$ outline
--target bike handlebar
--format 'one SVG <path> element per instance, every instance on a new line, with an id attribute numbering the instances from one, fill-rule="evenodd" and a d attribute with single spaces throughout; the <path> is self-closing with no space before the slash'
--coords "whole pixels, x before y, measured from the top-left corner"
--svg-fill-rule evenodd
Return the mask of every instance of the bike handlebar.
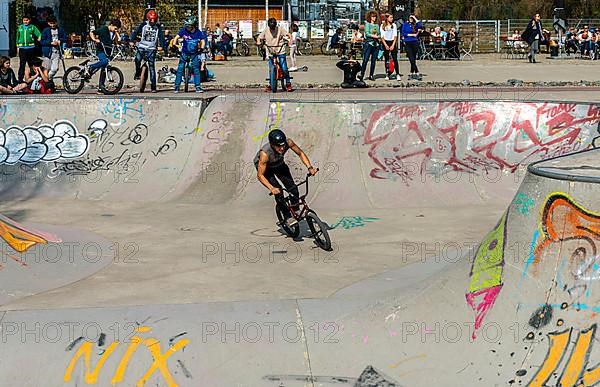
<path id="1" fill-rule="evenodd" d="M 294 187 L 299 187 L 299 186 L 307 183 L 308 182 L 308 178 L 312 176 L 314 176 L 309 173 L 306 175 L 306 179 L 299 183 L 294 185 Z M 291 192 L 287 189 L 282 187 L 280 190 L 287 192 L 291 194 Z M 273 196 L 273 193 L 271 192 L 270 191 L 269 196 Z M 319 169 L 320 168 L 316 168 L 317 173 Z"/>

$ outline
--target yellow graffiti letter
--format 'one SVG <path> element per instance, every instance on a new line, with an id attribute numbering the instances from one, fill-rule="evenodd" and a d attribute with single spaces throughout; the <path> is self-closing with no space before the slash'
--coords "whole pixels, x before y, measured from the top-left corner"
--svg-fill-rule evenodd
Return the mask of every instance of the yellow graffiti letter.
<path id="1" fill-rule="evenodd" d="M 552 374 L 552 373 L 556 368 L 561 360 L 569 343 L 571 334 L 571 330 L 558 333 L 552 333 L 548 334 L 550 342 L 550 347 L 544 363 L 529 385 L 529 387 L 542 387 Z"/>
<path id="2" fill-rule="evenodd" d="M 64 374 L 64 382 L 70 382 L 73 370 L 78 360 L 83 356 L 84 360 L 85 374 L 85 384 L 95 384 L 97 381 L 98 375 L 107 359 L 117 347 L 119 343 L 118 341 L 113 342 L 104 352 L 92 372 L 90 372 L 91 364 L 91 357 L 94 343 L 87 341 L 82 344 L 74 355 Z"/>
<path id="3" fill-rule="evenodd" d="M 591 342 L 597 327 L 595 325 L 590 328 L 580 333 L 567 365 L 564 373 L 559 383 L 560 386 L 565 387 L 571 387 L 575 385 L 585 365 L 590 347 Z"/>
<path id="4" fill-rule="evenodd" d="M 159 341 L 153 338 L 148 338 L 144 343 L 152 355 L 154 362 L 141 379 L 137 383 L 137 387 L 143 387 L 154 372 L 158 369 L 167 383 L 168 387 L 178 387 L 169 371 L 167 363 L 167 359 L 177 351 L 186 346 L 189 342 L 188 338 L 180 340 L 172 346 L 162 355 Z"/>
<path id="5" fill-rule="evenodd" d="M 132 336 L 131 341 L 116 370 L 112 380 L 110 381 L 113 385 L 123 380 L 124 375 L 126 371 L 127 366 L 132 356 L 136 351 L 138 347 L 142 344 L 143 340 L 138 336 Z M 147 332 L 152 329 L 148 327 L 142 326 L 135 329 L 134 332 Z"/>

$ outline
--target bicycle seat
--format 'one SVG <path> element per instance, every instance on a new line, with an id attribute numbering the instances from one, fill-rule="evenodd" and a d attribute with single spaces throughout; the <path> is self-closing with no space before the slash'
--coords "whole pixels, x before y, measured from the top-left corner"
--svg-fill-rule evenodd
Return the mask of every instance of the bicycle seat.
<path id="1" fill-rule="evenodd" d="M 81 65 L 79 66 L 84 66 L 91 61 L 88 59 L 87 59 L 79 64 Z"/>

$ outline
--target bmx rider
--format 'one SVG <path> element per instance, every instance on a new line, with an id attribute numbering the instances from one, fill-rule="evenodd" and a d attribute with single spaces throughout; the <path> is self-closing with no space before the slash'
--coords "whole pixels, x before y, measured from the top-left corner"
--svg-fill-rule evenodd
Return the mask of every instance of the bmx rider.
<path id="1" fill-rule="evenodd" d="M 284 159 L 285 153 L 290 149 L 299 156 L 304 165 L 308 168 L 309 174 L 314 176 L 318 170 L 312 166 L 308 157 L 299 146 L 290 139 L 279 129 L 275 129 L 270 132 L 268 136 L 269 142 L 260 149 L 255 157 L 254 162 L 257 172 L 257 178 L 275 197 L 276 202 L 282 208 L 286 210 L 286 222 L 289 227 L 294 226 L 297 222 L 296 220 L 287 209 L 281 187 L 277 179 L 281 181 L 285 187 L 292 195 L 290 199 L 292 206 L 296 209 L 298 205 L 299 190 L 294 181 L 289 168 Z"/>

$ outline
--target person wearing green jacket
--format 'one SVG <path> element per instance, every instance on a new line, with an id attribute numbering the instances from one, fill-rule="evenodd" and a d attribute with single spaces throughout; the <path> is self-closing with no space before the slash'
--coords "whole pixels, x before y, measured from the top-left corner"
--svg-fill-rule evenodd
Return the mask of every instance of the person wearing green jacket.
<path id="1" fill-rule="evenodd" d="M 19 66 L 18 77 L 19 82 L 22 82 L 24 77 L 26 64 L 32 67 L 32 62 L 36 55 L 36 41 L 39 42 L 41 38 L 41 34 L 39 30 L 36 26 L 30 24 L 32 19 L 27 15 L 25 15 L 22 20 L 23 24 L 19 26 L 16 32 L 16 42 L 17 50 L 20 62 Z"/>

